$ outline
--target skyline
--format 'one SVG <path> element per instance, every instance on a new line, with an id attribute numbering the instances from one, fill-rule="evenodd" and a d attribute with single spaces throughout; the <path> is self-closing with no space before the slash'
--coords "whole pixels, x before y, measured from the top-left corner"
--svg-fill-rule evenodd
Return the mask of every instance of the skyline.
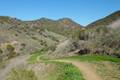
<path id="1" fill-rule="evenodd" d="M 120 4 L 119 6 L 120 1 L 116 0 L 84 0 L 66 0 L 48 0 L 19 0 L 21 1 L 13 0 L 0 0 L 0 16 L 8 16 L 17 18 L 23 20 L 35 20 L 44 17 L 55 20 L 62 18 L 70 18 L 76 22 L 80 24 L 85 26 L 86 25 L 90 24 L 92 22 L 102 18 L 108 15 L 109 15 L 114 12 L 120 10 Z"/>

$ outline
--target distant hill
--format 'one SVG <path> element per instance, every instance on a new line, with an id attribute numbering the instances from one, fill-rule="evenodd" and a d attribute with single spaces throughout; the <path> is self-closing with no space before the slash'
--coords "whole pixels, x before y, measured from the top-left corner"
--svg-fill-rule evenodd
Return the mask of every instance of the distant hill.
<path id="1" fill-rule="evenodd" d="M 103 18 L 92 23 L 86 26 L 89 27 L 94 27 L 107 26 L 112 25 L 110 24 L 114 23 L 120 19 L 120 11 L 117 11 Z M 119 23 L 119 22 L 118 21 L 118 23 Z"/>
<path id="2" fill-rule="evenodd" d="M 26 24 L 32 27 L 38 29 L 36 28 L 46 29 L 53 32 L 67 36 L 70 34 L 69 32 L 75 29 L 81 29 L 79 28 L 84 27 L 79 24 L 68 18 L 64 18 L 57 20 L 53 20 L 45 18 L 42 18 L 37 20 L 31 21 L 25 21 Z"/>
<path id="3" fill-rule="evenodd" d="M 23 21 L 19 19 L 6 16 L 0 16 L 0 25 L 7 26 L 8 26 L 7 28 L 20 30 L 23 29 L 22 31 L 25 31 L 26 28 L 27 31 L 26 32 L 32 31 L 36 31 L 45 30 L 45 29 L 49 31 L 57 33 L 65 36 L 69 36 L 73 30 L 73 33 L 75 29 L 82 29 L 80 28 L 84 27 L 79 24 L 68 18 L 64 18 L 57 20 L 53 20 L 45 18 L 43 18 L 31 21 Z"/>

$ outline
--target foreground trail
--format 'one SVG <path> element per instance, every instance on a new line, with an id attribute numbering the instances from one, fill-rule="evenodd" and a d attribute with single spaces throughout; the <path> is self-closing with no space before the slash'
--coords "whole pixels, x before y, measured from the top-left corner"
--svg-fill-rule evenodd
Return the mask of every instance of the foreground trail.
<path id="1" fill-rule="evenodd" d="M 9 61 L 5 66 L 5 68 L 1 69 L 0 70 L 0 80 L 5 80 L 7 75 L 11 70 L 11 69 L 19 66 L 26 65 L 27 64 L 27 60 L 29 57 L 29 55 L 22 55 L 24 56 L 19 56 L 9 60 Z"/>
<path id="2" fill-rule="evenodd" d="M 74 61 L 64 60 L 54 60 L 56 61 L 68 63 L 72 63 L 74 66 L 78 67 L 81 72 L 82 73 L 84 78 L 86 79 L 84 80 L 104 80 L 102 79 L 101 78 L 97 73 L 97 71 L 93 68 L 92 67 L 89 63 L 85 62 Z"/>

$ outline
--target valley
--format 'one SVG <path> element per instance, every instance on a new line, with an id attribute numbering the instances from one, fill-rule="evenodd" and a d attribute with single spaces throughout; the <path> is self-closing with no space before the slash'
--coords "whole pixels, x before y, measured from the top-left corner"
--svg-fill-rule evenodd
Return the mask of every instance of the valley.
<path id="1" fill-rule="evenodd" d="M 46 18 L 42 18 L 37 20 L 27 21 L 23 21 L 19 19 L 10 17 L 8 16 L 0 16 L 0 80 L 120 80 L 120 25 L 120 11 L 116 11 L 118 12 L 113 13 L 108 16 L 89 24 L 90 25 L 84 26 L 83 26 L 77 23 L 71 19 L 69 18 L 62 18 L 57 20 L 53 20 Z"/>

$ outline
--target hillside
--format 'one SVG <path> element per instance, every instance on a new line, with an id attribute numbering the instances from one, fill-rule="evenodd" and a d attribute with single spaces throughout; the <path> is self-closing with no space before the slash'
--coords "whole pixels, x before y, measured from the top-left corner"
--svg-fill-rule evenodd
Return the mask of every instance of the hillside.
<path id="1" fill-rule="evenodd" d="M 56 47 L 56 45 L 67 39 L 70 39 L 73 34 L 74 36 L 75 31 L 81 29 L 81 26 L 70 19 L 66 18 L 65 18 L 58 20 L 53 20 L 45 18 L 37 19 L 39 20 L 29 21 L 23 21 L 16 18 L 12 18 L 7 16 L 0 16 L 0 45 L 1 57 L 3 56 L 7 56 L 8 58 L 14 56 L 22 54 L 27 54 L 32 53 L 37 50 L 42 49 L 44 49 L 48 51 L 49 52 L 54 51 Z M 10 46 L 10 51 L 9 49 Z M 11 50 L 12 47 L 12 52 Z"/>
<path id="2" fill-rule="evenodd" d="M 95 54 L 97 53 L 98 54 L 105 54 L 109 55 L 116 56 L 120 57 L 119 50 L 120 46 L 119 42 L 120 38 L 119 33 L 120 35 L 120 11 L 117 11 L 103 18 L 92 23 L 87 26 L 86 27 L 85 33 L 84 35 L 85 37 L 87 33 L 87 39 L 88 43 L 85 45 L 87 45 L 86 49 L 87 48 L 89 52 L 91 52 Z"/>
<path id="3" fill-rule="evenodd" d="M 88 27 L 94 27 L 107 26 L 113 23 L 114 22 L 118 21 L 120 18 L 120 11 L 117 11 L 101 19 L 89 24 L 89 25 L 86 26 Z"/>

